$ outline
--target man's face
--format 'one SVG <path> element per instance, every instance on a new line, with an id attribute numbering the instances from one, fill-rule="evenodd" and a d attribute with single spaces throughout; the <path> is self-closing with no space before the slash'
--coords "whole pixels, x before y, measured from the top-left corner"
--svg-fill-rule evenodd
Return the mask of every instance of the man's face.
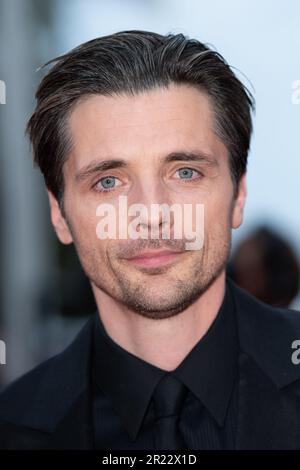
<path id="1" fill-rule="evenodd" d="M 60 240 L 65 243 L 74 242 L 80 261 L 95 291 L 103 292 L 138 314 L 151 318 L 165 318 L 182 312 L 198 298 L 224 270 L 229 255 L 231 242 L 231 228 L 237 228 L 242 222 L 242 213 L 246 195 L 245 178 L 240 181 L 238 196 L 234 199 L 234 188 L 230 174 L 228 150 L 214 132 L 214 116 L 211 103 L 208 97 L 194 87 L 173 85 L 166 89 L 161 88 L 133 96 L 126 95 L 110 97 L 95 95 L 87 97 L 77 104 L 70 117 L 69 126 L 74 146 L 64 166 L 65 191 L 64 196 L 65 220 L 61 214 L 54 198 L 50 196 L 52 220 Z M 118 215 L 119 196 L 126 196 L 128 206 L 138 203 L 150 208 L 151 204 L 204 204 L 204 243 L 202 249 L 186 250 L 184 238 L 176 240 L 172 234 L 170 239 L 157 238 L 119 239 L 99 239 L 95 231 L 100 218 L 96 214 L 97 206 L 104 203 L 112 205 Z M 156 250 L 176 250 L 176 254 L 156 259 L 137 257 L 143 253 Z M 162 220 L 150 216 L 143 224 L 143 230 L 162 229 Z M 123 162 L 106 163 L 105 170 L 101 162 L 121 159 Z"/>

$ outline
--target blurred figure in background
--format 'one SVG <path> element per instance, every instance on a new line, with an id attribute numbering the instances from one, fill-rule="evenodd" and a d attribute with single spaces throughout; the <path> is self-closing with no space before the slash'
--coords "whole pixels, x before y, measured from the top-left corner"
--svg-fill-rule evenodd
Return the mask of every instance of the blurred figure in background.
<path id="1" fill-rule="evenodd" d="M 300 270 L 299 261 L 295 252 L 290 243 L 272 229 L 266 226 L 261 226 L 256 229 L 245 239 L 240 243 L 234 252 L 229 265 L 228 272 L 231 278 L 240 286 L 255 296 L 260 300 L 273 306 L 280 307 L 289 307 L 292 302 L 296 297 L 299 291 L 300 277 Z"/>

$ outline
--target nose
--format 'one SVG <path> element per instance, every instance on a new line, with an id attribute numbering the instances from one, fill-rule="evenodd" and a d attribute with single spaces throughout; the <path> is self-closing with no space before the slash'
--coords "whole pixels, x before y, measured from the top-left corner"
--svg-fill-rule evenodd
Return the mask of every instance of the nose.
<path id="1" fill-rule="evenodd" d="M 138 187 L 134 198 L 133 205 L 137 204 L 141 207 L 135 206 L 139 211 L 139 222 L 137 230 L 141 229 L 146 231 L 147 235 L 151 232 L 151 238 L 161 238 L 163 234 L 163 228 L 167 234 L 167 229 L 171 230 L 172 224 L 172 219 L 170 211 L 171 201 L 167 189 L 163 183 L 161 182 L 149 179 L 145 185 Z"/>

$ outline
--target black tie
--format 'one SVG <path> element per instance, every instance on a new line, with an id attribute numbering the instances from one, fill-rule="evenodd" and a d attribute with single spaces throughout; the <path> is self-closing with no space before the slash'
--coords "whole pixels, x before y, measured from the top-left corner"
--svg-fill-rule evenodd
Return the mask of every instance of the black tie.
<path id="1" fill-rule="evenodd" d="M 166 450 L 184 449 L 186 444 L 185 444 L 178 428 L 178 422 L 179 416 L 187 390 L 184 384 L 183 384 L 173 376 L 170 374 L 166 374 L 158 384 L 153 394 L 153 398 L 155 417 L 155 449 Z"/>

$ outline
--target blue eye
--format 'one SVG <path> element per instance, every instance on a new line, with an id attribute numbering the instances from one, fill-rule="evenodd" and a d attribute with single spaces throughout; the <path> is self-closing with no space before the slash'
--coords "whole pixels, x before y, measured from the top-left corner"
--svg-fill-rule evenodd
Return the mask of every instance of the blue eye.
<path id="1" fill-rule="evenodd" d="M 113 176 L 106 176 L 98 180 L 95 186 L 98 191 L 107 192 L 114 189 L 117 185 L 117 178 Z"/>
<path id="2" fill-rule="evenodd" d="M 191 168 L 182 168 L 178 170 L 177 170 L 180 176 L 180 179 L 189 179 L 194 177 L 193 172 L 194 172 L 198 175 L 200 174 L 195 170 Z"/>
<path id="3" fill-rule="evenodd" d="M 100 180 L 100 182 L 102 185 L 104 189 L 109 189 L 115 186 L 115 177 L 111 177 L 109 176 Z"/>

